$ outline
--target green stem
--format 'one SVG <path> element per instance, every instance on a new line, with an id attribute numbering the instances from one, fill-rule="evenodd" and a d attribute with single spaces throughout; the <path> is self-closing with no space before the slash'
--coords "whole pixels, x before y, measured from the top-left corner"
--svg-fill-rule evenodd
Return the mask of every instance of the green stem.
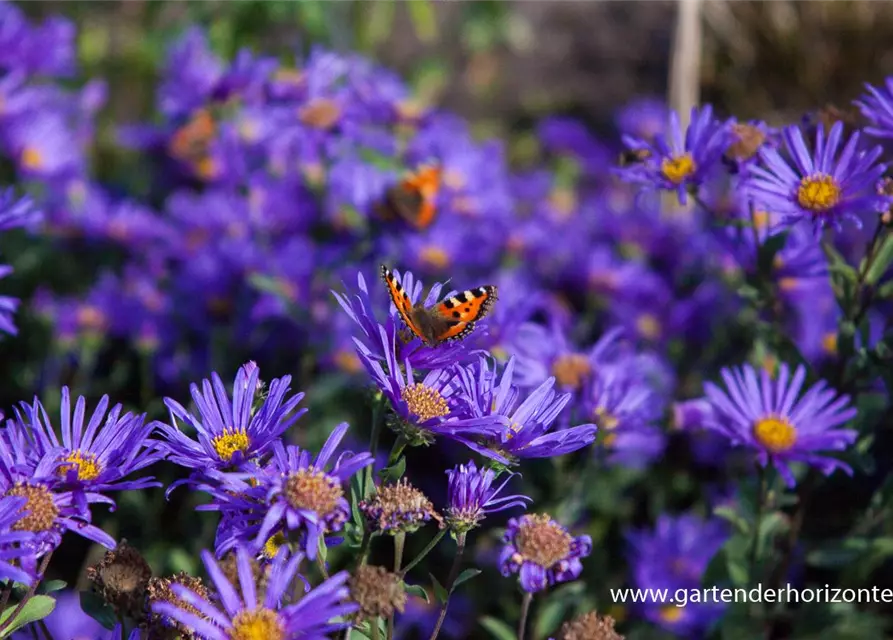
<path id="1" fill-rule="evenodd" d="M 401 531 L 394 536 L 394 573 L 400 575 L 403 554 L 405 543 L 405 532 Z M 394 635 L 395 617 L 393 613 L 389 617 L 387 623 L 387 640 L 392 640 Z"/>
<path id="2" fill-rule="evenodd" d="M 368 528 L 365 528 L 360 550 L 359 555 L 359 561 L 357 566 L 364 566 L 368 560 L 368 556 L 372 535 Z"/>
<path id="3" fill-rule="evenodd" d="M 11 615 L 0 625 L 0 637 L 5 637 L 6 630 L 17 617 L 27 603 L 34 595 L 39 585 L 42 580 L 53 553 L 51 551 L 44 556 L 38 569 L 38 578 L 35 579 L 25 596 L 17 604 Z"/>
<path id="4" fill-rule="evenodd" d="M 408 564 L 402 570 L 401 575 L 404 576 L 422 560 L 429 554 L 449 530 L 445 528 L 439 531 L 419 554 Z M 464 534 L 458 534 L 461 536 L 464 538 Z"/>
<path id="5" fill-rule="evenodd" d="M 457 534 L 457 548 L 455 557 L 451 568 L 446 587 L 447 595 L 446 599 L 442 605 L 439 616 L 432 634 L 428 640 L 435 640 L 438 636 L 447 613 L 450 598 L 456 578 L 457 578 L 465 548 L 466 534 L 465 532 Z"/>
<path id="6" fill-rule="evenodd" d="M 371 640 L 380 640 L 380 635 L 378 622 L 378 618 L 375 618 L 369 621 L 371 632 Z"/>
<path id="7" fill-rule="evenodd" d="M 764 467 L 758 465 L 757 471 L 759 487 L 758 492 L 756 508 L 755 525 L 749 556 L 749 570 L 748 575 L 751 585 L 756 585 L 755 576 L 758 556 L 760 532 L 767 490 L 767 475 Z"/>
<path id="8" fill-rule="evenodd" d="M 370 436 L 369 453 L 374 459 L 377 453 L 382 430 L 385 404 L 385 399 L 383 395 L 379 394 L 373 401 L 372 426 L 372 431 Z M 370 492 L 370 488 L 374 485 L 373 473 L 374 462 L 365 468 L 363 490 L 364 494 L 360 499 L 365 499 Z"/>
<path id="9" fill-rule="evenodd" d="M 533 594 L 526 591 L 522 603 L 522 608 L 518 628 L 518 640 L 524 640 L 525 636 L 527 620 L 532 599 Z"/>
<path id="10" fill-rule="evenodd" d="M 324 580 L 329 579 L 329 575 L 325 565 L 325 561 L 322 556 L 319 552 L 317 552 L 316 559 L 318 568 Z"/>
<path id="11" fill-rule="evenodd" d="M 408 443 L 407 439 L 401 435 L 397 439 L 390 453 L 388 461 L 388 467 L 392 466 L 397 463 L 397 462 L 402 455 Z"/>

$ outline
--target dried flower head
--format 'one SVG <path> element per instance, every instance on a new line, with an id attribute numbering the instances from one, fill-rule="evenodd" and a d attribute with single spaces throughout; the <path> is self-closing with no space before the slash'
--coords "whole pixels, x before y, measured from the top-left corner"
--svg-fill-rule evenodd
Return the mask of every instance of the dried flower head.
<path id="1" fill-rule="evenodd" d="M 555 640 L 624 640 L 624 638 L 614 630 L 615 620 L 609 616 L 600 616 L 594 610 L 564 623 L 556 636 Z"/>
<path id="2" fill-rule="evenodd" d="M 149 611 L 149 627 L 151 636 L 163 637 L 163 633 L 170 629 L 185 640 L 192 640 L 197 637 L 191 628 L 166 616 L 154 612 L 151 607 L 157 603 L 167 602 L 196 616 L 205 617 L 195 607 L 186 603 L 175 595 L 171 587 L 175 584 L 184 586 L 205 599 L 210 598 L 210 593 L 201 579 L 190 576 L 183 571 L 168 578 L 160 578 L 154 577 L 150 579 L 146 590 L 147 596 L 147 611 Z"/>
<path id="3" fill-rule="evenodd" d="M 442 527 L 442 517 L 435 511 L 431 502 L 422 492 L 415 488 L 404 478 L 396 483 L 379 487 L 376 493 L 368 500 L 362 501 L 359 506 L 360 510 L 384 532 L 411 532 L 417 530 L 433 517 Z"/>
<path id="4" fill-rule="evenodd" d="M 87 569 L 87 577 L 101 597 L 121 615 L 140 620 L 144 613 L 146 590 L 152 575 L 151 569 L 139 551 L 122 540 L 116 549 L 107 551 L 101 561 Z"/>
<path id="5" fill-rule="evenodd" d="M 379 566 L 363 565 L 356 570 L 349 580 L 350 599 L 359 606 L 356 616 L 358 621 L 374 620 L 379 617 L 389 617 L 396 611 L 402 613 L 405 607 L 407 597 L 402 580 L 397 574 L 389 572 L 384 568 Z"/>

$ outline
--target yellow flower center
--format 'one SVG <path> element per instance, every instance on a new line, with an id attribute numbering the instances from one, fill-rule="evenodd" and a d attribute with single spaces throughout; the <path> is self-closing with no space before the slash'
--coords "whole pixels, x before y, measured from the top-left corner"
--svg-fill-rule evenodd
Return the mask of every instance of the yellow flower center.
<path id="1" fill-rule="evenodd" d="M 444 249 L 429 244 L 420 251 L 420 258 L 423 264 L 434 269 L 442 270 L 449 266 L 450 262 L 450 257 Z"/>
<path id="2" fill-rule="evenodd" d="M 552 374 L 558 383 L 563 387 L 571 389 L 577 389 L 581 386 L 583 379 L 591 373 L 592 368 L 589 359 L 583 354 L 570 353 L 558 357 L 553 364 L 552 369 Z"/>
<path id="3" fill-rule="evenodd" d="M 679 621 L 683 615 L 683 608 L 672 605 L 667 605 L 662 607 L 659 614 L 661 620 L 667 623 L 674 623 Z"/>
<path id="4" fill-rule="evenodd" d="M 769 226 L 770 218 L 769 213 L 765 211 L 758 210 L 753 213 L 752 219 L 752 223 L 755 229 L 759 231 L 765 230 Z"/>
<path id="5" fill-rule="evenodd" d="M 841 196 L 841 188 L 834 178 L 826 174 L 819 173 L 803 178 L 797 191 L 797 201 L 804 208 L 817 213 L 827 211 L 839 203 Z"/>
<path id="6" fill-rule="evenodd" d="M 353 374 L 359 373 L 363 370 L 363 366 L 356 354 L 352 351 L 344 349 L 337 351 L 334 357 L 334 362 L 343 372 Z"/>
<path id="7" fill-rule="evenodd" d="M 796 441 L 797 435 L 796 428 L 786 419 L 776 416 L 767 416 L 756 421 L 753 427 L 754 436 L 770 453 L 780 453 L 791 449 Z"/>
<path id="8" fill-rule="evenodd" d="M 664 159 L 661 164 L 661 172 L 669 181 L 675 184 L 680 184 L 688 177 L 694 173 L 696 169 L 696 165 L 690 154 L 685 153 L 678 156 L 670 157 Z"/>
<path id="9" fill-rule="evenodd" d="M 614 430 L 619 424 L 619 419 L 605 408 L 600 406 L 595 409 L 594 414 L 597 425 L 601 428 L 607 430 Z"/>
<path id="10" fill-rule="evenodd" d="M 833 355 L 837 353 L 837 340 L 838 338 L 837 333 L 832 331 L 824 335 L 822 339 L 822 349 L 827 353 Z"/>
<path id="11" fill-rule="evenodd" d="M 275 611 L 261 607 L 253 611 L 242 611 L 234 618 L 232 627 L 229 631 L 230 640 L 282 640 L 286 637 L 284 627 Z"/>
<path id="12" fill-rule="evenodd" d="M 238 430 L 234 429 L 225 429 L 223 433 L 213 438 L 212 444 L 219 458 L 225 462 L 229 462 L 237 451 L 245 452 L 248 448 L 250 443 L 247 433 L 242 429 Z"/>
<path id="13" fill-rule="evenodd" d="M 52 528 L 59 514 L 58 508 L 55 504 L 52 495 L 45 487 L 25 484 L 18 484 L 6 491 L 6 496 L 14 496 L 26 498 L 27 502 L 21 510 L 29 512 L 26 516 L 12 525 L 11 529 L 15 531 L 44 532 Z"/>
<path id="14" fill-rule="evenodd" d="M 313 511 L 320 516 L 326 516 L 334 512 L 343 496 L 343 490 L 336 479 L 321 471 L 316 471 L 311 467 L 291 473 L 285 483 L 284 494 L 287 501 L 292 507 L 296 509 Z"/>
<path id="15" fill-rule="evenodd" d="M 39 170 L 44 166 L 43 155 L 38 149 L 29 146 L 22 151 L 21 158 L 21 163 L 24 168 L 31 170 Z"/>
<path id="16" fill-rule="evenodd" d="M 263 555 L 268 558 L 271 559 L 275 558 L 279 550 L 287 541 L 283 533 L 281 532 L 277 532 L 266 541 L 263 548 Z"/>
<path id="17" fill-rule="evenodd" d="M 74 451 L 64 458 L 65 463 L 58 468 L 58 472 L 60 476 L 65 477 L 71 469 L 77 469 L 77 479 L 81 481 L 88 481 L 96 479 L 99 475 L 101 471 L 101 467 L 97 460 L 95 455 L 89 454 L 85 454 L 80 451 Z"/>
<path id="18" fill-rule="evenodd" d="M 425 422 L 431 419 L 448 415 L 450 410 L 446 400 L 439 392 L 420 383 L 416 383 L 404 388 L 401 395 L 402 400 L 406 403 L 410 412 L 417 417 L 419 422 Z"/>
<path id="19" fill-rule="evenodd" d="M 644 313 L 637 318 L 636 323 L 637 330 L 641 336 L 649 340 L 654 340 L 660 337 L 661 333 L 661 323 L 655 315 L 648 313 Z"/>

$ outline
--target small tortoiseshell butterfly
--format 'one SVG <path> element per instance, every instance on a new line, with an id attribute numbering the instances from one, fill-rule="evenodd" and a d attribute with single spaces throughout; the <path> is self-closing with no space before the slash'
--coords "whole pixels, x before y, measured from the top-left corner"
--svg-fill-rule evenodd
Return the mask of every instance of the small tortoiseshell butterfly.
<path id="1" fill-rule="evenodd" d="M 428 346 L 436 346 L 445 341 L 462 339 L 472 332 L 476 322 L 486 316 L 497 299 L 497 287 L 490 285 L 484 286 L 459 293 L 431 307 L 426 307 L 421 303 L 413 305 L 407 293 L 392 272 L 382 264 L 381 272 L 393 302 L 407 327 Z"/>
<path id="2" fill-rule="evenodd" d="M 390 187 L 385 193 L 383 200 L 378 204 L 377 209 L 381 217 L 386 220 L 401 219 L 417 230 L 422 230 L 431 225 L 436 216 L 436 209 L 435 200 L 440 189 L 442 169 L 438 166 L 432 165 L 424 165 L 416 171 L 409 174 L 400 182 Z"/>

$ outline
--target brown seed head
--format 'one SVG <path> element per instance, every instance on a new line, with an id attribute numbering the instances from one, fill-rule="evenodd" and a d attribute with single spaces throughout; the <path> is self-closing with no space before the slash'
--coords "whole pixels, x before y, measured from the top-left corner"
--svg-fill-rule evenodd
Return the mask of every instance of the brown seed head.
<path id="1" fill-rule="evenodd" d="M 322 471 L 316 471 L 311 466 L 291 473 L 286 480 L 283 493 L 286 500 L 293 508 L 311 510 L 324 517 L 335 511 L 344 495 L 342 487 L 336 479 Z"/>
<path id="2" fill-rule="evenodd" d="M 577 617 L 563 624 L 556 636 L 556 640 L 624 640 L 624 636 L 619 635 L 614 629 L 615 621 L 611 616 L 601 616 L 593 611 Z"/>
<path id="3" fill-rule="evenodd" d="M 372 620 L 378 617 L 390 617 L 395 611 L 403 613 L 407 596 L 400 577 L 379 566 L 364 565 L 358 568 L 349 580 L 350 599 L 357 604 L 360 608 L 356 615 L 358 621 Z"/>
<path id="4" fill-rule="evenodd" d="M 434 510 L 433 505 L 422 492 L 414 488 L 405 478 L 394 484 L 381 486 L 371 498 L 360 503 L 359 508 L 369 519 L 377 523 L 379 530 L 393 532 L 400 531 L 407 532 L 416 530 L 433 517 L 442 526 L 442 517 Z"/>
<path id="5" fill-rule="evenodd" d="M 88 568 L 86 574 L 93 587 L 109 605 L 121 615 L 139 620 L 144 617 L 146 589 L 152 576 L 151 569 L 139 551 L 122 540 L 116 549 L 108 551 L 100 562 Z"/>
<path id="6" fill-rule="evenodd" d="M 515 542 L 518 553 L 525 559 L 547 569 L 559 563 L 570 555 L 573 539 L 567 531 L 547 514 L 523 516 Z"/>
<path id="7" fill-rule="evenodd" d="M 163 617 L 150 611 L 152 604 L 156 602 L 168 602 L 183 610 L 203 617 L 199 611 L 190 605 L 185 603 L 174 594 L 171 588 L 171 584 L 179 584 L 191 590 L 204 599 L 208 599 L 211 594 L 200 578 L 193 577 L 183 572 L 179 573 L 168 578 L 150 578 L 147 588 L 147 608 L 149 612 L 149 621 L 150 637 L 167 638 L 172 636 L 165 634 L 172 629 L 174 638 L 179 637 L 183 640 L 194 640 L 198 638 L 190 628 L 180 623 Z"/>

